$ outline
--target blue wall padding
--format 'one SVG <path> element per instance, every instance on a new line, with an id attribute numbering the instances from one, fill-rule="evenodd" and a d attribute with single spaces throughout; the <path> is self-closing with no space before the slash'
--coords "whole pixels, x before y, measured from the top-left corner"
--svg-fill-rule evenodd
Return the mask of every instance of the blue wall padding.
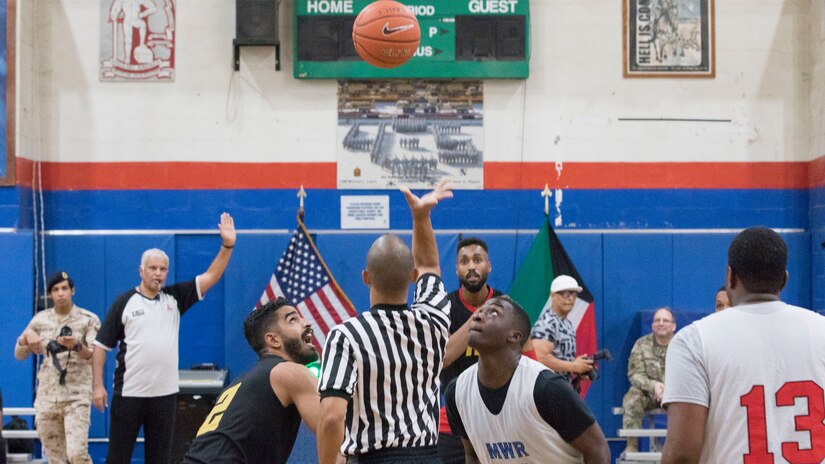
<path id="1" fill-rule="evenodd" d="M 582 229 L 595 228 L 741 228 L 760 223 L 779 228 L 808 228 L 808 190 L 683 190 L 565 190 L 562 204 L 563 226 Z M 203 191 L 172 190 L 168 191 L 49 191 L 44 194 L 47 228 L 52 229 L 211 229 L 222 210 L 232 213 L 239 227 L 250 229 L 280 229 L 293 227 L 296 208 L 295 190 L 237 190 Z M 440 205 L 434 212 L 434 222 L 442 229 L 538 229 L 543 215 L 543 199 L 536 190 L 487 190 L 483 191 L 459 191 L 454 198 Z M 409 229 L 411 225 L 410 215 L 402 195 L 396 191 L 309 190 L 306 202 L 307 223 L 312 229 L 335 230 L 340 228 L 340 196 L 345 195 L 390 195 L 390 228 Z"/>
<path id="2" fill-rule="evenodd" d="M 825 310 L 825 187 L 818 187 L 810 190 L 810 209 L 811 213 L 810 222 L 810 228 L 812 236 L 810 254 L 812 265 L 811 271 L 813 308 L 820 310 Z"/>
<path id="3" fill-rule="evenodd" d="M 3 314 L 0 326 L 0 338 L 2 345 L 0 352 L 0 389 L 2 389 L 4 407 L 31 407 L 33 400 L 32 384 L 33 386 L 34 359 L 31 355 L 23 361 L 17 361 L 14 356 L 14 344 L 32 317 L 33 311 L 34 284 L 31 277 L 34 273 L 33 258 L 33 236 L 31 232 L 20 232 L 16 233 L 0 234 L 0 273 L 3 277 L 0 281 L 0 293 L 3 303 Z"/>
<path id="4" fill-rule="evenodd" d="M 611 408 L 619 405 L 629 385 L 626 378 L 627 358 L 634 341 L 641 335 L 645 323 L 639 313 L 667 304 L 680 312 L 712 313 L 715 290 L 723 283 L 727 248 L 734 234 L 704 234 L 560 233 L 560 238 L 596 300 L 596 321 L 599 332 L 599 346 L 610 349 L 616 359 L 601 365 L 601 379 L 594 384 L 587 398 L 607 436 L 615 436 L 621 418 L 612 415 Z M 183 369 L 200 362 L 212 362 L 229 369 L 232 379 L 252 367 L 257 360 L 242 334 L 242 323 L 263 290 L 291 235 L 242 233 L 239 238 L 224 279 L 181 319 L 180 365 Z M 161 247 L 172 257 L 169 282 L 190 279 L 207 269 L 221 244 L 217 235 L 162 235 L 113 235 L 47 236 L 47 269 L 67 269 L 77 284 L 76 302 L 103 317 L 116 296 L 139 283 L 138 268 L 141 252 L 150 247 Z M 11 342 L 31 317 L 32 235 L 28 233 L 0 235 L 5 246 L 0 248 L 9 279 L 0 282 L 9 312 L 2 325 L 8 349 L 0 351 L 4 364 L 11 362 Z M 360 311 L 369 307 L 369 292 L 360 279 L 367 251 L 379 232 L 346 234 L 315 234 L 316 245 L 341 286 Z M 506 292 L 534 237 L 531 233 L 489 233 L 479 235 L 488 242 L 493 270 L 489 283 Z M 811 303 L 811 235 L 807 233 L 784 234 L 790 250 L 790 282 L 782 297 L 789 303 L 808 307 Z M 7 405 L 20 406 L 31 403 L 32 364 L 18 363 L 0 381 Z M 450 291 L 458 286 L 454 265 L 457 234 L 437 235 L 445 284 Z M 107 416 L 94 411 L 91 437 L 102 437 L 107 435 Z M 314 441 L 301 439 L 295 456 L 314 456 Z M 105 381 L 111 387 L 114 358 L 109 355 Z M 215 218 L 196 227 L 215 229 Z M 410 234 L 401 236 L 409 244 Z"/>
<path id="5" fill-rule="evenodd" d="M 0 228 L 9 228 L 16 227 L 18 223 L 20 209 L 18 193 L 18 189 L 15 187 L 0 187 Z"/>

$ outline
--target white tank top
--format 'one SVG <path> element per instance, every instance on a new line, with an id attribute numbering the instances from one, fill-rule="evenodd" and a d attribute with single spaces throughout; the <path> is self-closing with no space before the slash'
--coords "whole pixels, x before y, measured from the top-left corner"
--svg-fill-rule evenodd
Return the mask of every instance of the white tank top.
<path id="1" fill-rule="evenodd" d="M 467 369 L 457 380 L 455 394 L 456 406 L 468 436 L 481 463 L 502 463 L 509 462 L 521 464 L 537 463 L 542 464 L 552 463 L 556 464 L 583 463 L 582 456 L 578 451 L 563 440 L 556 430 L 546 423 L 539 413 L 534 400 L 534 390 L 537 378 L 541 372 L 548 369 L 543 365 L 529 358 L 522 356 L 510 383 L 502 410 L 497 414 L 492 414 L 483 401 L 479 390 L 477 377 L 478 363 Z"/>

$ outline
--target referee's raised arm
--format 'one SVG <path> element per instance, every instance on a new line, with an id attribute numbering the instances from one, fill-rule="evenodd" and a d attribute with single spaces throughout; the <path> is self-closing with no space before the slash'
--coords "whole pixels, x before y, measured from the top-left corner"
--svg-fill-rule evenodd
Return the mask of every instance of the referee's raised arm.
<path id="1" fill-rule="evenodd" d="M 442 179 L 434 190 L 419 198 L 406 187 L 400 188 L 404 194 L 413 216 L 413 229 L 412 252 L 415 265 L 419 275 L 430 273 L 440 276 L 440 267 L 438 251 L 429 211 L 443 199 L 452 198 L 452 183 L 446 179 Z"/>

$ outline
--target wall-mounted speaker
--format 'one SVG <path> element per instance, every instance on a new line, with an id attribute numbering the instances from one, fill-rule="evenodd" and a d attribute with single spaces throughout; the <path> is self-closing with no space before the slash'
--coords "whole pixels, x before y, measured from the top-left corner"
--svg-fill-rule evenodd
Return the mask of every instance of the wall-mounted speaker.
<path id="1" fill-rule="evenodd" d="M 236 0 L 236 37 L 233 41 L 234 53 L 234 69 L 239 71 L 240 61 L 240 46 L 276 46 L 276 57 L 275 64 L 276 70 L 280 70 L 280 43 L 278 31 L 278 0 Z"/>

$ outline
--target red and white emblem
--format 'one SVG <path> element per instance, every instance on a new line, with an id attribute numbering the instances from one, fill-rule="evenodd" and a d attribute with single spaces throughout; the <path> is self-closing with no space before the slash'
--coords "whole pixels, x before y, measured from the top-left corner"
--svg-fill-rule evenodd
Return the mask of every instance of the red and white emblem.
<path id="1" fill-rule="evenodd" d="M 101 47 L 101 80 L 107 81 L 128 80 L 174 80 L 175 25 L 175 7 L 174 0 L 101 0 L 102 11 L 107 13 L 102 20 Z"/>

